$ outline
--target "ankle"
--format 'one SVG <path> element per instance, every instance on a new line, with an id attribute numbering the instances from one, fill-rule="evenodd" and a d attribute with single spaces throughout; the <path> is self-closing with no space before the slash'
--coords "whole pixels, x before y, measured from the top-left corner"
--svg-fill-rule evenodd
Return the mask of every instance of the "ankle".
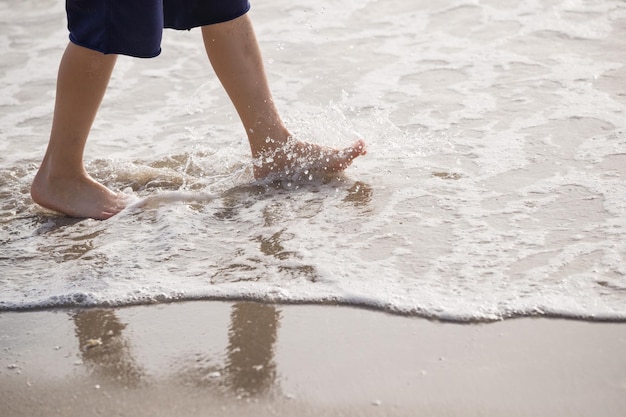
<path id="1" fill-rule="evenodd" d="M 276 122 L 269 125 L 269 126 L 265 123 L 258 122 L 254 127 L 247 129 L 247 134 L 253 158 L 256 158 L 275 151 L 278 149 L 283 147 L 292 141 L 292 135 L 281 122 Z"/>
<path id="2" fill-rule="evenodd" d="M 70 164 L 53 163 L 48 160 L 44 159 L 41 164 L 35 177 L 35 181 L 45 181 L 49 182 L 64 181 L 70 181 L 73 179 L 89 177 L 82 164 L 76 167 L 74 167 Z"/>

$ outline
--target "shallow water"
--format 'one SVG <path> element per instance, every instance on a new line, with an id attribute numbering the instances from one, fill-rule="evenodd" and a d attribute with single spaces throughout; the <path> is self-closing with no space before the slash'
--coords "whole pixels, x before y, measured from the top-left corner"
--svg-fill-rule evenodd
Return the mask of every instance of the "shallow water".
<path id="1" fill-rule="evenodd" d="M 199 298 L 252 299 L 287 302 L 339 302 L 446 320 L 491 320 L 517 316 L 544 315 L 603 320 L 626 320 L 626 5 L 623 1 L 402 1 L 318 1 L 254 3 L 252 14 L 276 100 L 290 129 L 299 137 L 338 147 L 360 136 L 367 140 L 369 154 L 355 162 L 345 175 L 271 184 L 254 182 L 244 131 L 205 58 L 198 32 L 165 32 L 162 56 L 151 60 L 120 58 L 87 148 L 88 171 L 112 189 L 130 191 L 148 203 L 103 222 L 59 217 L 33 204 L 27 191 L 45 149 L 51 118 L 57 65 L 67 41 L 62 0 L 0 1 L 0 270 L 0 310 L 76 305 L 117 305 Z"/>

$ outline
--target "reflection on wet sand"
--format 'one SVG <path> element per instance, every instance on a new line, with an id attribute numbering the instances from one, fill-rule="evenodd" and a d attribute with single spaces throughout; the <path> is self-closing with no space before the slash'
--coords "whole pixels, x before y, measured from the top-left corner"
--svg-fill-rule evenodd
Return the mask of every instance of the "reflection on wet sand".
<path id="1" fill-rule="evenodd" d="M 228 344 L 224 355 L 216 354 L 209 356 L 205 352 L 195 356 L 194 363 L 179 365 L 178 376 L 184 383 L 212 391 L 212 394 L 222 393 L 244 398 L 264 396 L 276 391 L 276 365 L 274 360 L 280 316 L 280 311 L 274 306 L 251 302 L 237 302 L 232 307 L 228 332 Z M 101 378 L 105 381 L 126 388 L 148 383 L 141 365 L 134 357 L 128 341 L 133 336 L 124 337 L 125 324 L 116 317 L 114 310 L 105 309 L 81 310 L 72 316 L 79 345 L 80 355 L 86 368 L 95 376 Z M 202 364 L 197 358 L 202 357 Z"/>
<path id="2" fill-rule="evenodd" d="M 276 342 L 280 313 L 274 306 L 250 302 L 234 303 L 231 314 L 231 323 L 229 331 L 228 355 L 225 370 L 225 380 L 228 385 L 237 395 L 256 396 L 268 393 L 273 386 L 276 378 L 276 365 L 274 361 L 274 347 Z"/>
<path id="3" fill-rule="evenodd" d="M 122 334 L 126 325 L 119 321 L 113 310 L 94 309 L 80 311 L 72 316 L 75 326 L 75 331 L 79 344 L 79 351 L 84 363 L 92 372 L 109 380 L 118 382 L 126 386 L 135 386 L 141 381 L 142 370 L 133 357 L 128 343 Z"/>

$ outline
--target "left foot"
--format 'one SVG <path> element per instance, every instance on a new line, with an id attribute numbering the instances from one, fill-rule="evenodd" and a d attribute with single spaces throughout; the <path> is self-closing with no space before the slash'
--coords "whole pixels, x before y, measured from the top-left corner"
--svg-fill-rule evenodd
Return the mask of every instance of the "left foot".
<path id="1" fill-rule="evenodd" d="M 129 197 L 121 193 L 115 193 L 93 179 L 86 173 L 64 177 L 51 177 L 48 173 L 43 163 L 31 186 L 31 195 L 34 201 L 41 206 L 51 210 L 59 212 L 71 217 L 90 218 L 101 220 L 107 219 L 122 211 L 127 204 Z"/>
<path id="2" fill-rule="evenodd" d="M 356 157 L 366 154 L 365 144 L 363 140 L 358 140 L 350 146 L 342 149 L 331 148 L 299 141 L 290 140 L 286 144 L 270 149 L 266 149 L 253 166 L 255 179 L 261 179 L 269 177 L 282 177 L 299 173 L 314 172 L 339 172 L 345 170 Z"/>

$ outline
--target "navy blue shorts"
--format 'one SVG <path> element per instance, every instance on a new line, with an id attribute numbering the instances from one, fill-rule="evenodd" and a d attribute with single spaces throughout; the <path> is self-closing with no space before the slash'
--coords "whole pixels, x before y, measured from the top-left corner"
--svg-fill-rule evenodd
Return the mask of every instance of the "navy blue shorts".
<path id="1" fill-rule="evenodd" d="M 163 28 L 186 30 L 196 27 L 225 22 L 244 15 L 250 8 L 249 0 L 66 0 L 66 9 L 71 41 L 78 45 L 107 54 L 119 54 L 147 58 L 159 55 Z"/>

